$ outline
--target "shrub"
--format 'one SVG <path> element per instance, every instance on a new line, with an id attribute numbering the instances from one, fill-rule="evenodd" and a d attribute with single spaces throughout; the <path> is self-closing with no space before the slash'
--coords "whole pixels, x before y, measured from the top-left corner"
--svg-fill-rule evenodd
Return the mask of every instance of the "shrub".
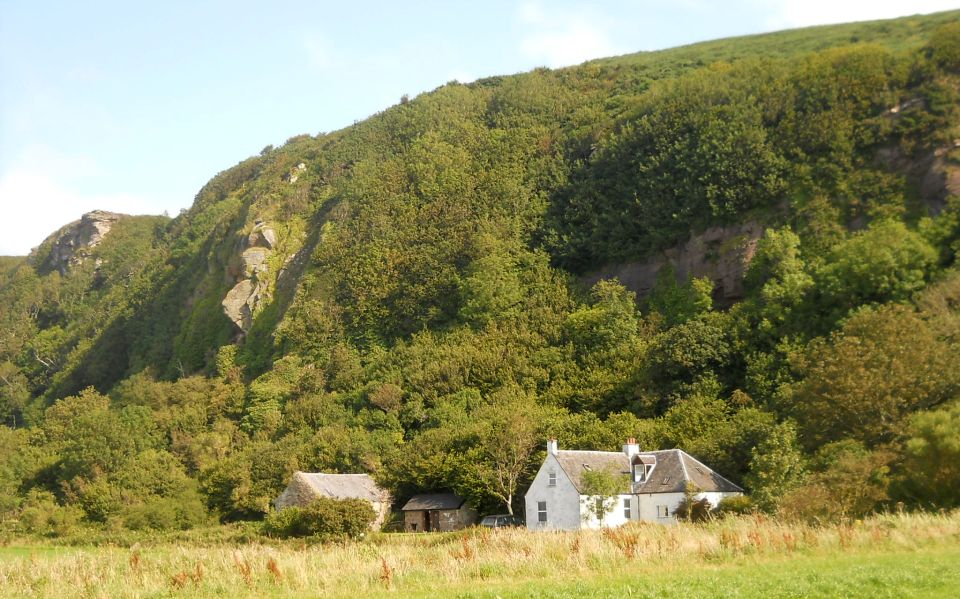
<path id="1" fill-rule="evenodd" d="M 272 513 L 267 517 L 264 527 L 266 534 L 282 538 L 299 537 L 334 538 L 339 537 L 357 538 L 368 530 L 376 515 L 369 502 L 361 499 L 344 499 L 318 498 L 305 507 L 289 507 Z"/>
<path id="2" fill-rule="evenodd" d="M 80 508 L 73 506 L 62 506 L 57 503 L 53 494 L 46 491 L 32 490 L 28 494 L 18 520 L 18 529 L 24 532 L 44 535 L 61 536 L 68 534 L 77 526 L 83 516 L 83 512 Z"/>
<path id="3" fill-rule="evenodd" d="M 679 520 L 688 520 L 694 522 L 702 522 L 711 518 L 712 514 L 712 505 L 707 498 L 702 498 L 698 500 L 693 498 L 684 498 L 674 511 L 675 517 Z"/>
<path id="4" fill-rule="evenodd" d="M 742 515 L 750 513 L 756 509 L 752 499 L 748 496 L 744 495 L 727 497 L 722 499 L 713 514 L 719 517 L 723 517 L 731 515 Z"/>

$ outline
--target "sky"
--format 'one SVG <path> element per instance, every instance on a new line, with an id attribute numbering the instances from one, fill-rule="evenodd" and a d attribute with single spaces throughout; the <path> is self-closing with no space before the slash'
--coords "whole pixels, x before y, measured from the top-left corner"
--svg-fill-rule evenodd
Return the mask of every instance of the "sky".
<path id="1" fill-rule="evenodd" d="M 337 130 L 397 103 L 403 94 L 415 96 L 452 80 L 467 82 L 480 77 L 577 64 L 592 58 L 673 47 L 698 41 L 819 24 L 886 18 L 959 8 L 960 0 L 672 0 L 624 0 L 418 1 L 168 0 L 152 2 L 94 0 L 0 0 L 0 209 L 5 225 L 0 231 L 0 255 L 23 255 L 58 228 L 97 208 L 131 214 L 175 214 L 189 206 L 202 185 L 216 173 L 293 136 Z"/>

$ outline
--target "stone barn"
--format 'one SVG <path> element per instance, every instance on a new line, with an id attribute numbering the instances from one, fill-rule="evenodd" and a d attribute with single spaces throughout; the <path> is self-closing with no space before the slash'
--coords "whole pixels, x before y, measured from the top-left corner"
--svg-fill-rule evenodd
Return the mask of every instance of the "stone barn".
<path id="1" fill-rule="evenodd" d="M 299 471 L 294 473 L 287 487 L 274 502 L 274 507 L 278 510 L 293 506 L 302 507 L 320 497 L 336 499 L 362 499 L 370 502 L 376 517 L 370 528 L 378 531 L 389 515 L 391 504 L 391 498 L 388 492 L 378 486 L 368 474 L 342 474 L 308 473 Z"/>
<path id="2" fill-rule="evenodd" d="M 462 497 L 452 493 L 415 495 L 401 509 L 404 516 L 404 529 L 408 532 L 442 532 L 459 530 L 475 524 L 478 514 Z"/>

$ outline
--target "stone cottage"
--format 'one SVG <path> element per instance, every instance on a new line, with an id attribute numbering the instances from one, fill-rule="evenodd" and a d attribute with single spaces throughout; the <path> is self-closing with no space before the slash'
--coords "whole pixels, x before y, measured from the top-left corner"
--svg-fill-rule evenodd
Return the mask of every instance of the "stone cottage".
<path id="1" fill-rule="evenodd" d="M 342 474 L 308 473 L 298 471 L 294 473 L 287 487 L 274 502 L 274 507 L 278 510 L 292 506 L 303 507 L 319 497 L 325 497 L 335 499 L 345 499 L 352 498 L 366 500 L 370 503 L 376 515 L 375 521 L 370 525 L 372 530 L 379 530 L 389 515 L 391 500 L 390 493 L 379 487 L 368 474 Z"/>
<path id="2" fill-rule="evenodd" d="M 463 498 L 453 493 L 415 495 L 401 509 L 404 516 L 404 530 L 410 532 L 452 531 L 461 529 L 475 524 L 478 514 Z"/>

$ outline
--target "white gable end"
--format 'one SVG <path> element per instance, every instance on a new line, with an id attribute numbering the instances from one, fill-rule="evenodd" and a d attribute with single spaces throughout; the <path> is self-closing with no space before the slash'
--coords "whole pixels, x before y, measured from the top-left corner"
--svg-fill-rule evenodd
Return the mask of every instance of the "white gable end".
<path id="1" fill-rule="evenodd" d="M 525 496 L 525 516 L 528 529 L 535 530 L 568 530 L 577 529 L 581 527 L 579 493 L 552 453 L 548 452 L 547 456 Z"/>

